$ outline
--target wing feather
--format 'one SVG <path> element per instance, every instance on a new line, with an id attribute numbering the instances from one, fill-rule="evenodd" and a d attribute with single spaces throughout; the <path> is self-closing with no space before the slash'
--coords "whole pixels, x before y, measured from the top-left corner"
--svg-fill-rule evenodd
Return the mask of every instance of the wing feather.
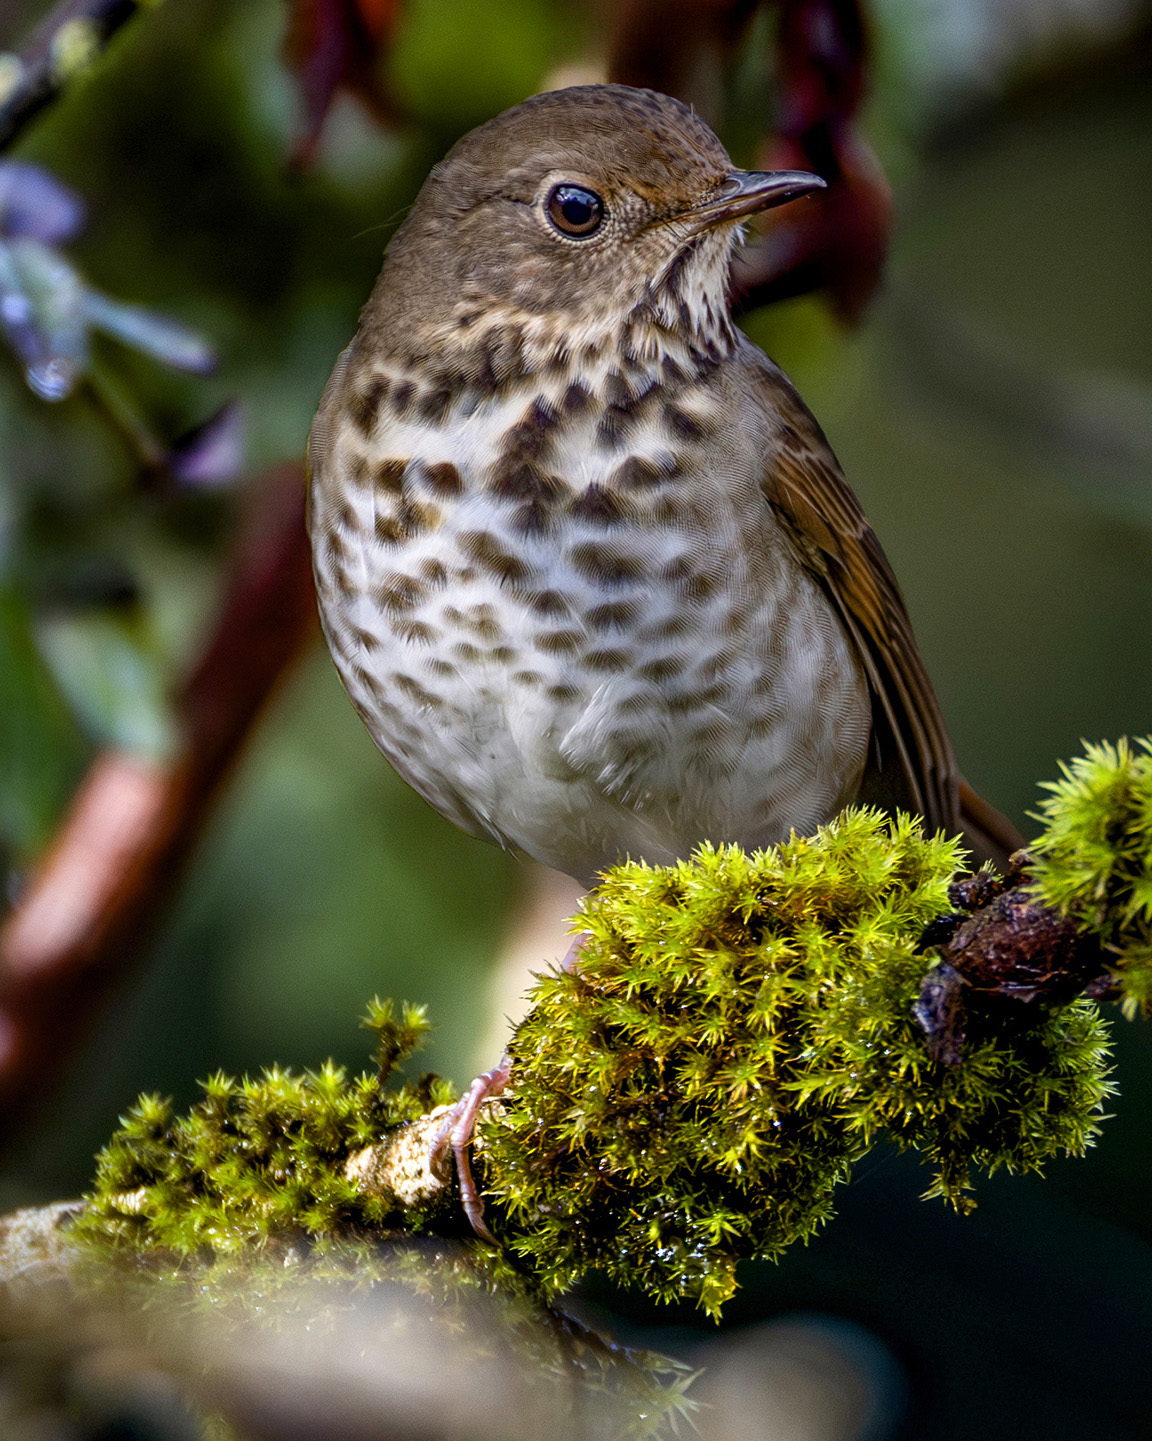
<path id="1" fill-rule="evenodd" d="M 931 831 L 940 827 L 952 835 L 961 829 L 960 782 L 949 738 L 931 682 L 916 645 L 903 598 L 890 566 L 823 433 L 783 375 L 773 367 L 763 372 L 768 391 L 766 407 L 774 428 L 762 476 L 763 493 L 825 589 L 860 655 L 873 695 L 875 748 L 865 782 L 865 798 L 878 797 L 921 813 Z"/>

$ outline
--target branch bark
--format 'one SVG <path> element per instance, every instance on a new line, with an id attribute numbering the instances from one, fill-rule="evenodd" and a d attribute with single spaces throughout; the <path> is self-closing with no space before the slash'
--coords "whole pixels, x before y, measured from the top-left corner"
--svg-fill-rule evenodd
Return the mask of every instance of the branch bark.
<path id="1" fill-rule="evenodd" d="M 65 0 L 55 7 L 20 50 L 6 54 L 0 73 L 0 151 L 10 147 L 29 122 L 79 76 L 85 73 L 116 32 L 142 8 L 146 8 L 147 0 Z"/>
<path id="2" fill-rule="evenodd" d="M 132 965 L 186 867 L 216 799 L 271 695 L 318 631 L 305 525 L 302 466 L 290 463 L 257 482 L 250 511 L 240 536 L 217 622 L 175 705 L 181 739 L 176 754 L 164 765 L 115 751 L 98 755 L 20 904 L 0 930 L 0 1128 L 9 1129 L 17 1114 L 59 1074 L 88 1033 L 109 993 Z"/>

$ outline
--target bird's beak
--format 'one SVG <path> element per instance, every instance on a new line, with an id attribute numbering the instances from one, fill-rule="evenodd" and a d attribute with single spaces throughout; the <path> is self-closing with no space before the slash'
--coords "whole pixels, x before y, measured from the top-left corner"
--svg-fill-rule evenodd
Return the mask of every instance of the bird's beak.
<path id="1" fill-rule="evenodd" d="M 678 218 L 689 221 L 697 232 L 760 211 L 776 207 L 826 187 L 826 181 L 810 172 L 788 170 L 771 172 L 735 171 L 729 175 L 717 193 L 704 203 L 685 212 Z"/>

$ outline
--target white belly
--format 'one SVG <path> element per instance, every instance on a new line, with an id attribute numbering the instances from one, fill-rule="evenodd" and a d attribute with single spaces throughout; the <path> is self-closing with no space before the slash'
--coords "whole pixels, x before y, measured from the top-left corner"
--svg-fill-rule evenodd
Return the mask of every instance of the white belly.
<path id="1" fill-rule="evenodd" d="M 483 486 L 493 448 L 508 431 L 508 413 L 461 418 L 460 430 L 394 424 L 383 439 L 385 455 L 454 463 L 462 493 L 445 496 L 410 466 L 398 494 L 356 480 L 326 459 L 314 465 L 313 532 L 324 625 L 344 684 L 378 746 L 402 775 L 449 819 L 590 883 L 597 872 L 625 855 L 659 864 L 686 855 L 704 839 L 756 847 L 816 827 L 854 796 L 863 769 L 871 718 L 867 687 L 848 642 L 820 588 L 795 561 L 751 478 L 676 477 L 647 488 L 626 519 L 572 515 L 570 499 L 560 499 L 541 529 L 516 532 L 508 499 Z M 610 484 L 623 460 L 588 443 L 566 477 L 573 497 Z M 626 455 L 658 459 L 666 436 L 632 435 Z M 410 522 L 397 539 L 397 516 L 406 504 Z"/>

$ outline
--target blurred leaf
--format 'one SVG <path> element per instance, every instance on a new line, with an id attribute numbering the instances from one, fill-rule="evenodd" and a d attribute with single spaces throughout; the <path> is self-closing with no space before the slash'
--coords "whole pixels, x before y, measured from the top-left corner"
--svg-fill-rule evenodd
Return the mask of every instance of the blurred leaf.
<path id="1" fill-rule="evenodd" d="M 344 88 L 355 94 L 376 118 L 387 119 L 391 109 L 381 84 L 379 60 L 388 46 L 400 7 L 400 0 L 292 0 L 290 28 L 285 48 L 288 60 L 296 74 L 304 102 L 305 124 L 294 153 L 297 164 L 311 160 L 322 126 L 338 89 Z"/>
<path id="2" fill-rule="evenodd" d="M 24 367 L 27 384 L 43 400 L 55 402 L 69 395 L 88 361 L 88 344 L 84 284 L 79 274 L 62 256 L 40 241 L 24 236 L 0 245 L 0 325 Z"/>
<path id="3" fill-rule="evenodd" d="M 167 468 L 175 479 L 190 487 L 208 488 L 225 485 L 237 477 L 244 464 L 246 445 L 244 408 L 237 400 L 224 404 L 206 421 L 177 440 L 170 449 Z"/>
<path id="4" fill-rule="evenodd" d="M 98 743 L 152 757 L 162 757 L 169 751 L 173 735 L 167 697 L 167 678 L 151 623 L 138 606 L 123 611 L 100 610 L 56 615 L 40 624 L 39 633 L 45 655 L 58 684 L 85 730 Z"/>
<path id="5" fill-rule="evenodd" d="M 51 675 L 38 652 L 32 633 L 28 611 L 21 597 L 10 587 L 0 588 L 0 844 L 20 857 L 29 856 L 45 843 L 66 800 L 83 759 L 84 746 Z"/>
<path id="6" fill-rule="evenodd" d="M 407 0 L 397 31 L 391 70 L 397 89 L 408 107 L 440 131 L 471 128 L 536 91 L 549 70 L 567 57 L 574 45 L 566 17 L 559 7 L 534 0 Z"/>

